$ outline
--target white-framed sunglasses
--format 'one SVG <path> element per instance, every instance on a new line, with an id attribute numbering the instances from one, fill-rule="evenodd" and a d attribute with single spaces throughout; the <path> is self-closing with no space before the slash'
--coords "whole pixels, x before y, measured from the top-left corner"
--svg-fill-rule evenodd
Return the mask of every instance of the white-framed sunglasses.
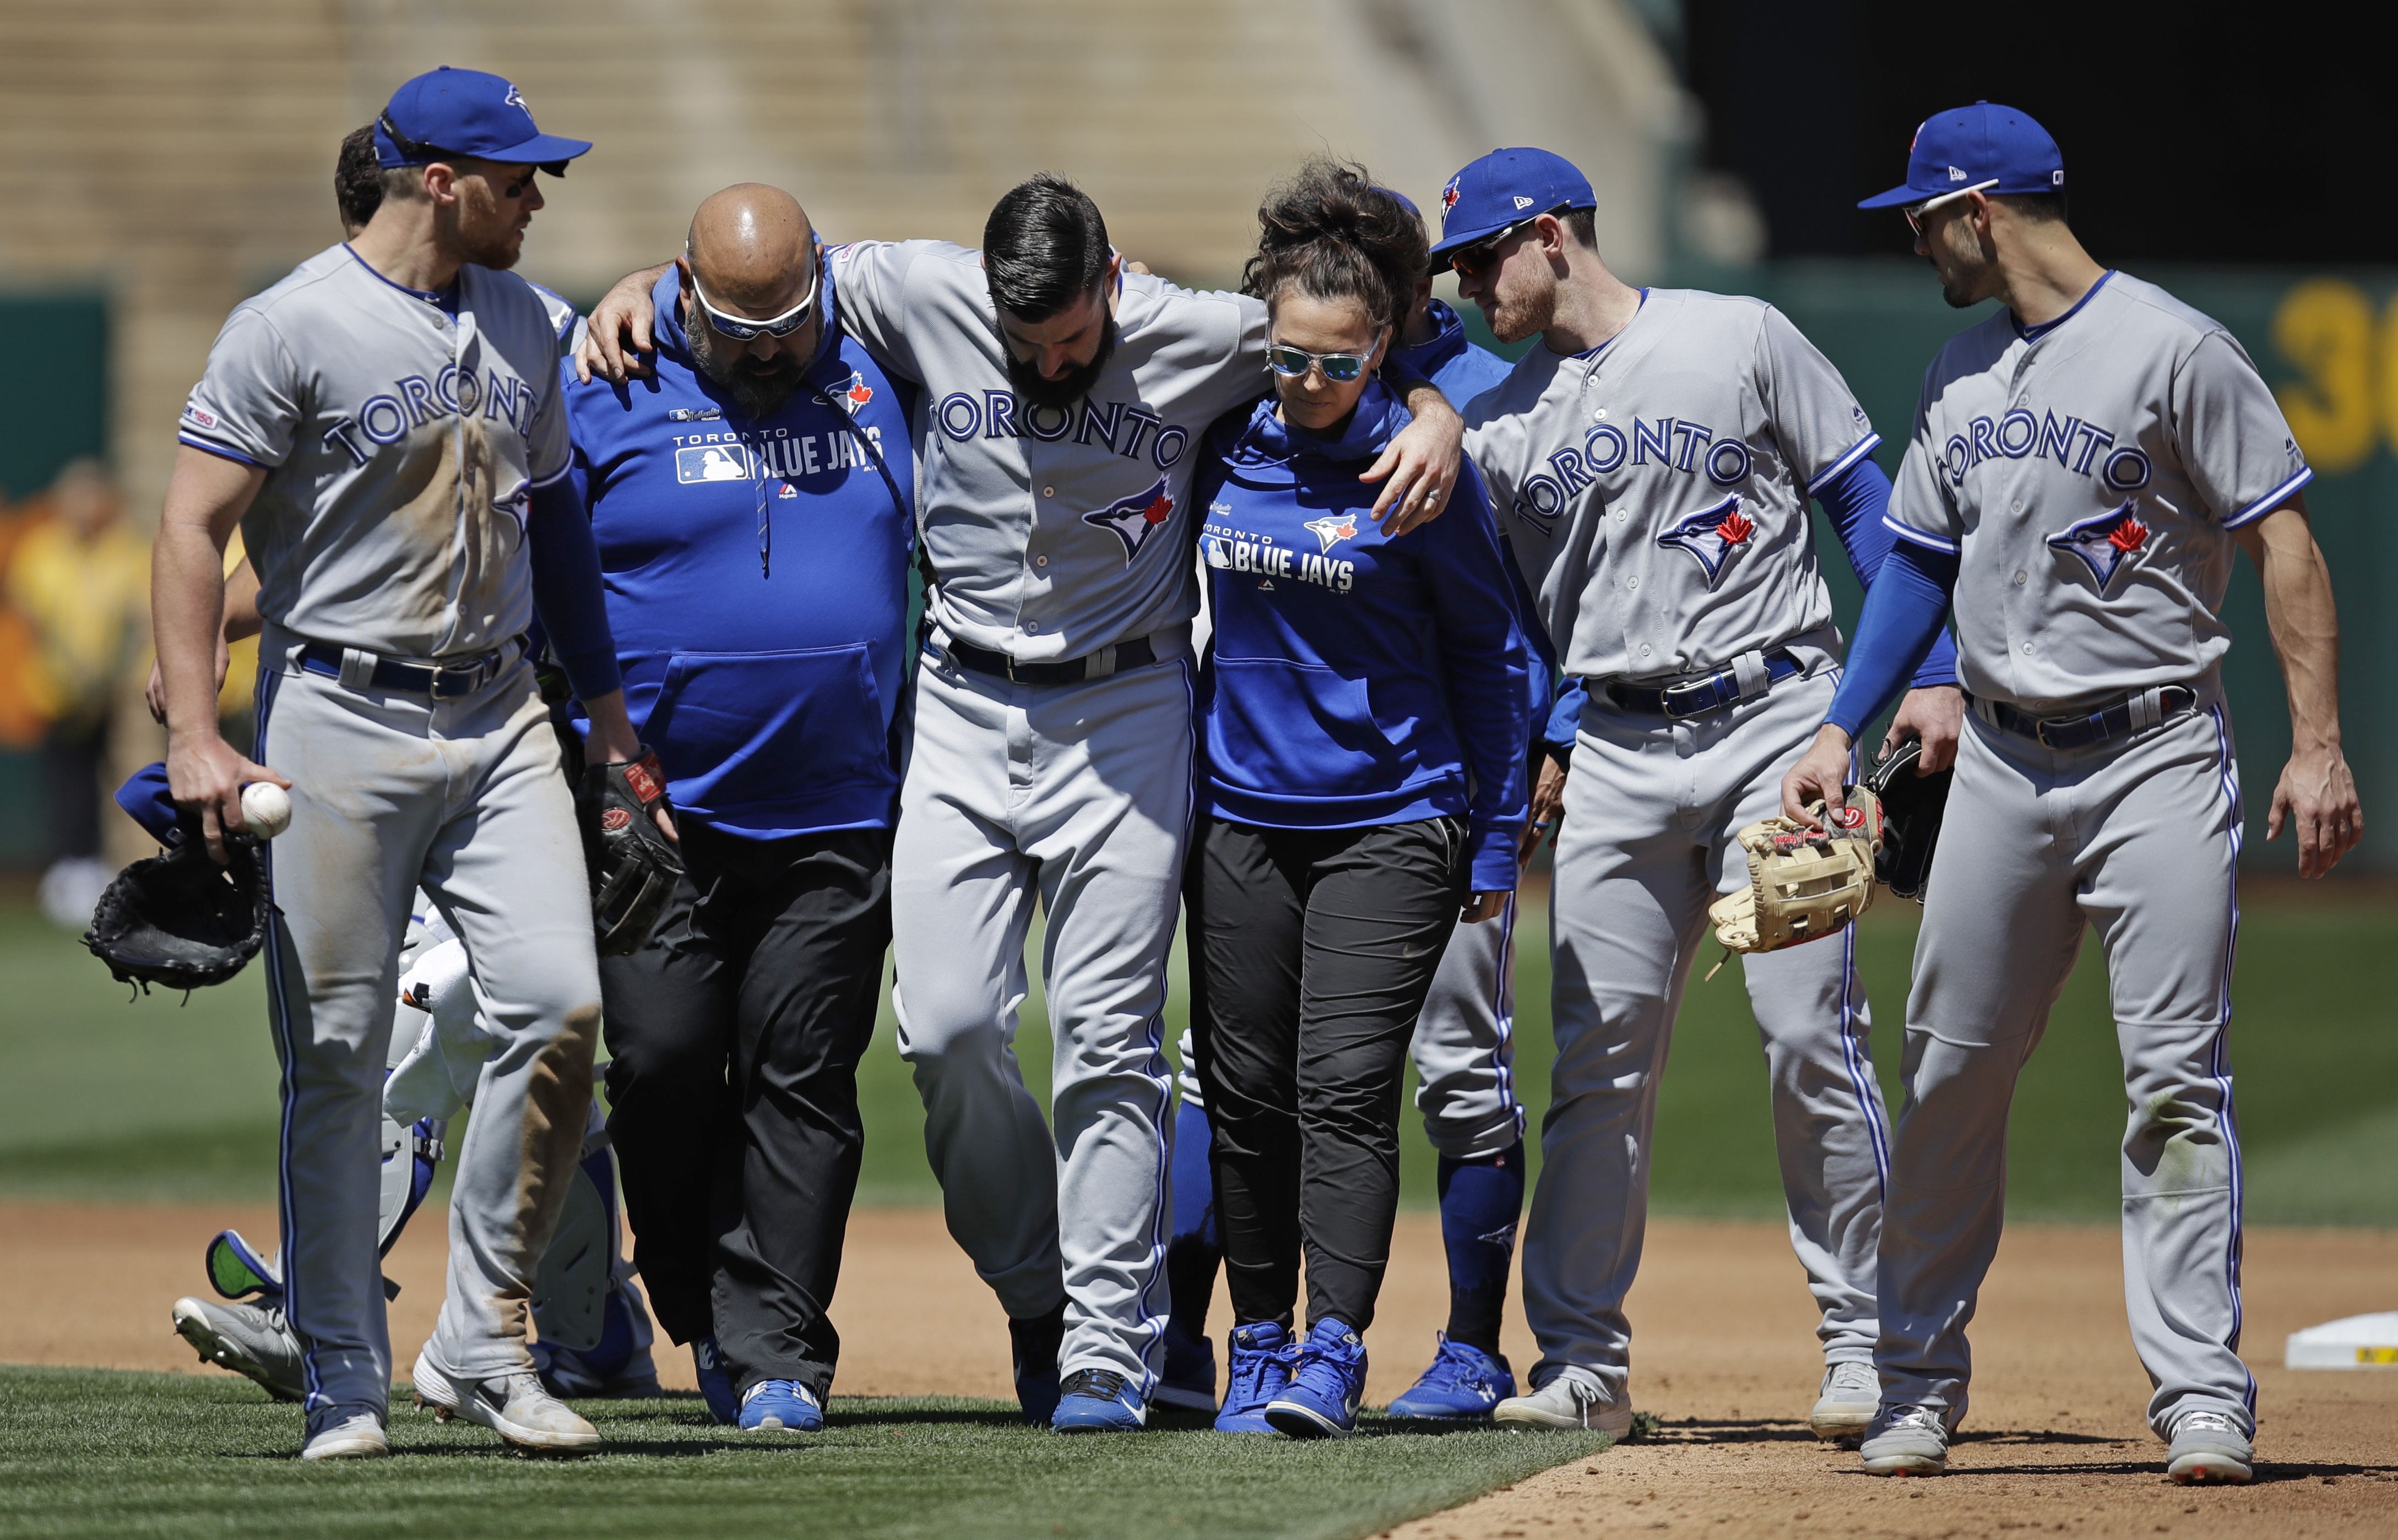
<path id="1" fill-rule="evenodd" d="M 1977 192 L 1985 192 L 1998 185 L 2000 179 L 1992 178 L 1966 187 L 1957 189 L 1904 208 L 1902 211 L 1913 233 L 1920 236 L 1923 230 L 1922 218 L 1934 209 Z"/>
<path id="2" fill-rule="evenodd" d="M 797 305 L 775 317 L 763 320 L 730 315 L 712 304 L 700 288 L 694 272 L 692 278 L 693 290 L 712 328 L 732 341 L 747 342 L 762 334 L 778 339 L 786 338 L 808 323 L 815 306 L 824 277 L 820 259 L 815 263 L 809 292 Z"/>
<path id="3" fill-rule="evenodd" d="M 1312 353 L 1290 345 L 1270 342 L 1267 352 L 1268 366 L 1274 373 L 1292 378 L 1304 377 L 1312 368 L 1320 368 L 1327 381 L 1345 383 L 1357 380 L 1388 328 L 1376 331 L 1374 341 L 1363 352 Z"/>

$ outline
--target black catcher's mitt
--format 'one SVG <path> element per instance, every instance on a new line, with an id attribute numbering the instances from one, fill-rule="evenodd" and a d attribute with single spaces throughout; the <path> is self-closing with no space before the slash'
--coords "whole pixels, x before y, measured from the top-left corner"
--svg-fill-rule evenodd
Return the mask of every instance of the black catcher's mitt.
<path id="1" fill-rule="evenodd" d="M 1885 828 L 1884 844 L 1876 863 L 1878 878 L 1898 897 L 1922 901 L 1954 771 L 1946 770 L 1922 777 L 1915 773 L 1923 748 L 1920 739 L 1908 738 L 1871 769 L 1863 783 L 1880 799 Z"/>
<path id="2" fill-rule="evenodd" d="M 587 765 L 582 773 L 577 798 L 592 885 L 598 950 L 602 957 L 629 955 L 647 942 L 684 870 L 680 855 L 657 826 L 652 814 L 666 802 L 666 778 L 656 754 L 645 746 L 640 758 L 623 763 Z"/>
<path id="3" fill-rule="evenodd" d="M 223 983 L 237 974 L 263 945 L 272 908 L 259 842 L 248 836 L 231 836 L 226 842 L 230 864 L 219 867 L 194 828 L 172 849 L 128 866 L 102 893 L 83 943 L 122 982 L 184 990 Z"/>

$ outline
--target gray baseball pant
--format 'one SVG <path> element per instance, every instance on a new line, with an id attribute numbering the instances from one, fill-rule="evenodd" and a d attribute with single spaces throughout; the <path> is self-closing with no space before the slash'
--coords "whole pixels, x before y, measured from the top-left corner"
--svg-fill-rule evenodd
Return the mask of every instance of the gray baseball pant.
<path id="1" fill-rule="evenodd" d="M 2241 1172 L 2228 1042 L 2242 810 L 2232 742 L 2219 690 L 2208 681 L 2197 710 L 2125 741 L 2061 754 L 1969 716 L 1926 899 L 1905 1037 L 1906 1104 L 1897 1127 L 1880 1261 L 1882 1332 L 1877 1353 L 1885 1405 L 1939 1409 L 1952 1427 L 1966 1413 L 1971 1361 L 1965 1330 L 2000 1239 L 2003 1216 L 2007 1118 L 2017 1075 L 2042 1035 L 2090 925 L 2105 957 L 2129 1105 L 2121 1167 L 2125 1295 L 2134 1345 L 2155 1386 L 2147 1414 L 2161 1438 L 2189 1411 L 2216 1410 L 2253 1430 L 2256 1386 L 2240 1357 Z"/>
<path id="2" fill-rule="evenodd" d="M 1179 657 L 1073 686 L 1029 686 L 963 670 L 928 649 L 918 675 L 911 757 L 903 781 L 892 881 L 898 1041 L 926 1107 L 926 1153 L 943 1188 L 948 1226 L 1012 1319 L 1032 1319 L 1067 1304 L 1059 1371 L 1113 1370 L 1148 1395 L 1161 1368 L 1167 1302 L 1163 1260 L 1171 1217 L 1167 1169 L 1172 1077 L 1161 1046 L 1167 966 L 1192 809 L 1193 683 L 1191 661 Z M 1054 1038 L 1051 1125 L 1026 1089 L 1014 1050 L 1018 1009 L 1027 995 L 1023 953 L 1036 895 L 1046 919 L 1042 965 Z"/>
<path id="3" fill-rule="evenodd" d="M 1524 1251 L 1525 1313 L 1543 1353 L 1530 1373 L 1535 1386 L 1571 1373 L 1620 1405 L 1628 1395 L 1630 1325 L 1622 1309 L 1641 1259 L 1658 1082 L 1691 963 L 1711 942 L 1706 904 L 1749 881 L 1736 830 L 1779 811 L 1781 777 L 1811 740 L 1833 696 L 1838 673 L 1785 679 L 1763 697 L 1679 722 L 1621 711 L 1595 686 L 1581 720 L 1557 847 L 1551 913 L 1556 1063 Z M 1878 1332 L 1873 1282 L 1887 1155 L 1885 1115 L 1869 1057 L 1867 1004 L 1854 967 L 1852 932 L 1743 960 L 1767 1062 L 1770 1099 L 1793 1244 L 1822 1313 L 1818 1333 L 1827 1363 L 1868 1359 Z"/>
<path id="4" fill-rule="evenodd" d="M 600 995 L 584 855 L 548 716 L 521 658 L 475 694 L 444 701 L 353 688 L 285 663 L 300 639 L 270 627 L 262 652 L 260 759 L 293 780 L 293 823 L 267 849 L 277 912 L 268 941 L 270 1015 L 283 1073 L 280 1187 L 286 1311 L 303 1344 L 311 1432 L 364 1411 L 384 1416 L 393 1370 L 377 1249 L 383 1084 L 397 990 L 397 959 L 414 889 L 422 883 L 465 942 L 483 1024 L 497 1039 L 455 1155 L 447 1293 L 428 1351 L 450 1372 L 475 1378 L 531 1369 L 525 1322 L 533 1277 L 581 1156 L 600 1018 Z"/>

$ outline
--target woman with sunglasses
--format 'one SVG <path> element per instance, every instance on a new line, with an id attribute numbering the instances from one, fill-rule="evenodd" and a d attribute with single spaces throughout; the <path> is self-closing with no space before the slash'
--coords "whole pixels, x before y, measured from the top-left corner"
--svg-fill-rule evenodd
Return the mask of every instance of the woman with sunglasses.
<path id="1" fill-rule="evenodd" d="M 1216 425 L 1195 487 L 1215 627 L 1202 690 L 1207 783 L 1189 873 L 1198 1068 L 1214 1130 L 1213 1174 L 1234 1326 L 1219 1430 L 1337 1438 L 1353 1430 L 1367 1364 L 1361 1336 L 1372 1319 L 1395 1216 L 1399 1095 L 1408 1039 L 1454 923 L 1495 917 L 1516 881 L 1516 845 L 1524 822 L 1527 646 L 1479 476 L 1466 463 L 1446 517 L 1393 539 L 1374 526 L 1366 471 L 1409 417 L 1375 374 L 1427 258 L 1421 224 L 1355 167 L 1316 161 L 1268 198 L 1244 288 L 1269 304 L 1272 395 Z M 1309 1283 L 1309 1332 L 1296 1338 L 1293 1319 L 1301 1252 Z"/>

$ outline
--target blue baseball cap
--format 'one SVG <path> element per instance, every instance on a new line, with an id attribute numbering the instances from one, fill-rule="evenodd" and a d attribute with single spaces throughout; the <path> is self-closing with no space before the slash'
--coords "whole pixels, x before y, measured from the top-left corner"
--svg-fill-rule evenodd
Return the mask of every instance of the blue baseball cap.
<path id="1" fill-rule="evenodd" d="M 135 772 L 115 795 L 119 807 L 161 845 L 171 848 L 181 843 L 183 837 L 182 815 L 172 800 L 164 762 L 155 762 Z"/>
<path id="2" fill-rule="evenodd" d="M 2061 192 L 2066 184 L 2061 154 L 2053 137 L 2027 113 L 1985 101 L 1930 116 L 1920 126 L 1910 146 L 1907 179 L 1901 186 L 1858 202 L 1859 208 L 1879 208 L 1910 205 L 1948 194 L 1975 190 L 1998 195 Z"/>
<path id="3" fill-rule="evenodd" d="M 1532 147 L 1498 149 L 1463 167 L 1449 180 L 1442 194 L 1442 236 L 1430 249 L 1435 269 L 1447 267 L 1447 254 L 1487 238 L 1523 220 L 1557 209 L 1595 208 L 1596 200 L 1588 181 L 1573 165 L 1556 154 Z"/>
<path id="4" fill-rule="evenodd" d="M 373 136 L 380 166 L 385 168 L 424 164 L 446 155 L 469 155 L 508 164 L 532 164 L 561 175 L 565 162 L 588 152 L 591 142 L 540 133 L 519 88 L 504 78 L 488 73 L 442 67 L 411 79 L 398 87 L 377 120 Z"/>

